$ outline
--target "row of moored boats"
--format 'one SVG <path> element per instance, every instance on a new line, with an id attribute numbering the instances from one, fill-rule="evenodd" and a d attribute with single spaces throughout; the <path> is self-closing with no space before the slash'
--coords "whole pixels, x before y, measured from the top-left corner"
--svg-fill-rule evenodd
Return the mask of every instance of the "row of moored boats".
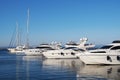
<path id="1" fill-rule="evenodd" d="M 62 59 L 63 58 L 65 59 L 72 58 L 70 59 L 74 58 L 78 58 L 86 64 L 120 64 L 120 40 L 116 40 L 114 41 L 110 44 L 108 44 L 98 49 L 92 49 L 92 50 L 90 49 L 95 47 L 95 45 L 91 44 L 86 44 L 88 39 L 86 38 L 82 38 L 79 43 L 74 43 L 76 42 L 71 41 L 67 43 L 66 43 L 64 47 L 61 44 L 61 43 L 54 42 L 50 44 L 40 44 L 38 47 L 34 48 L 24 48 L 24 46 L 19 46 L 15 48 L 8 48 L 8 50 L 12 53 L 16 53 L 18 55 L 27 55 L 25 56 L 31 55 L 35 55 L 37 56 L 42 55 L 46 58 Z"/>

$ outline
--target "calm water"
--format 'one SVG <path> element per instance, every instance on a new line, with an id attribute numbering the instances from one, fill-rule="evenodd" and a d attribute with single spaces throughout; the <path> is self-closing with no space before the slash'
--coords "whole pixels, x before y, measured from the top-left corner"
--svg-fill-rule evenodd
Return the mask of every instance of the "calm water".
<path id="1" fill-rule="evenodd" d="M 43 59 L 42 56 L 17 56 L 13 54 L 10 54 L 6 52 L 1 51 L 0 54 L 0 80 L 120 80 L 120 66 L 118 65 L 113 66 L 109 66 L 91 65 L 85 65 L 78 59 Z"/>

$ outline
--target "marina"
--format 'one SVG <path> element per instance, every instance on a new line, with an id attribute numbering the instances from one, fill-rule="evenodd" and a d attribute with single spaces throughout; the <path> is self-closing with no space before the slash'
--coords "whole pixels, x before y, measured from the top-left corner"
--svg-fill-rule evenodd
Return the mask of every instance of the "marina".
<path id="1" fill-rule="evenodd" d="M 120 0 L 0 0 L 0 80 L 120 80 Z"/>

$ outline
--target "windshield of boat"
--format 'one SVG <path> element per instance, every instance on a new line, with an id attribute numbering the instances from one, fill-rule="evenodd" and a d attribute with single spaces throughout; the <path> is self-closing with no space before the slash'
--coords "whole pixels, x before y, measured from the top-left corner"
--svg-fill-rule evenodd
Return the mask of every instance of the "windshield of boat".
<path id="1" fill-rule="evenodd" d="M 72 49 L 75 51 L 80 51 L 84 52 L 85 50 L 77 48 Z"/>
<path id="2" fill-rule="evenodd" d="M 101 49 L 108 49 L 112 47 L 114 45 L 106 45 L 100 48 Z"/>
<path id="3" fill-rule="evenodd" d="M 64 48 L 67 49 L 74 49 L 76 47 L 66 47 L 68 48 Z"/>
<path id="4" fill-rule="evenodd" d="M 73 43 L 69 44 L 71 43 L 65 45 L 77 45 L 79 44 Z"/>
<path id="5" fill-rule="evenodd" d="M 68 47 L 64 49 L 71 49 L 75 51 L 86 51 L 84 50 L 79 48 L 73 47 Z"/>
<path id="6" fill-rule="evenodd" d="M 46 47 L 42 46 L 44 47 L 37 47 L 35 48 L 45 49 L 52 48 L 50 47 L 44 46 Z"/>

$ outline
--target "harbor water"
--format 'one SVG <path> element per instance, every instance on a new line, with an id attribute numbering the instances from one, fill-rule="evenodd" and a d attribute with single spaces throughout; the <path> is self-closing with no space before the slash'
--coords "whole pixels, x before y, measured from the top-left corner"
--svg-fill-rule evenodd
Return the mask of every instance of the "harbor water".
<path id="1" fill-rule="evenodd" d="M 41 56 L 18 56 L 14 54 L 9 53 L 5 51 L 0 51 L 0 80 L 120 80 L 120 65 L 86 65 L 83 63 L 78 59 L 46 59 Z"/>

